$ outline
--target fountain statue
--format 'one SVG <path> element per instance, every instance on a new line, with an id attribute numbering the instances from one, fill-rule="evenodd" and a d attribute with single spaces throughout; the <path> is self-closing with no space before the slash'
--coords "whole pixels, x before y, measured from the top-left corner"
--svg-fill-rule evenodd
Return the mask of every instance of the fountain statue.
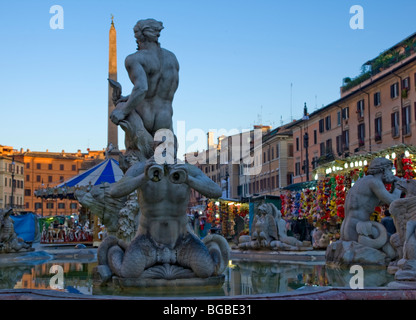
<path id="1" fill-rule="evenodd" d="M 399 182 L 405 190 L 406 197 L 398 199 L 392 202 L 390 206 L 390 211 L 393 217 L 397 232 L 391 236 L 390 240 L 393 246 L 397 250 L 398 256 L 398 260 L 391 262 L 388 268 L 389 273 L 395 274 L 395 282 L 389 286 L 416 286 L 416 180 L 410 179 L 410 180 Z"/>
<path id="2" fill-rule="evenodd" d="M 287 235 L 286 222 L 282 217 L 281 213 L 273 203 L 265 203 L 260 205 L 253 219 L 252 230 L 251 236 L 244 235 L 239 237 L 239 248 L 244 250 L 247 249 L 262 249 L 285 250 L 295 251 L 304 250 L 313 250 L 310 241 L 300 241 L 295 237 Z"/>
<path id="3" fill-rule="evenodd" d="M 22 238 L 18 237 L 15 231 L 13 219 L 9 215 L 14 211 L 11 209 L 7 210 L 0 210 L 0 253 L 8 253 L 21 252 L 34 251 L 35 249 L 31 247 L 31 244 L 25 242 Z"/>
<path id="4" fill-rule="evenodd" d="M 366 176 L 359 179 L 348 192 L 345 202 L 345 218 L 341 226 L 341 235 L 340 240 L 332 243 L 327 247 L 326 254 L 326 262 L 342 265 L 362 264 L 385 265 L 397 258 L 397 252 L 390 243 L 386 229 L 382 224 L 375 221 L 371 221 L 370 217 L 377 205 L 384 204 L 390 205 L 395 200 L 399 199 L 406 186 L 401 179 L 393 175 L 392 170 L 393 163 L 389 160 L 385 158 L 376 158 L 370 163 Z M 385 184 L 392 184 L 392 191 L 387 191 Z"/>
<path id="5" fill-rule="evenodd" d="M 140 210 L 136 236 L 129 242 L 112 235 L 107 236 L 100 245 L 97 252 L 98 265 L 95 270 L 95 279 L 101 284 L 111 283 L 126 287 L 157 285 L 169 285 L 169 280 L 186 285 L 222 283 L 224 277 L 222 273 L 228 265 L 230 247 L 224 237 L 215 234 L 209 235 L 202 240 L 194 234 L 189 226 L 186 212 L 192 188 L 208 198 L 217 198 L 221 196 L 221 188 L 195 166 L 182 162 L 176 157 L 177 143 L 172 128 L 172 101 L 178 85 L 179 64 L 174 54 L 160 46 L 158 39 L 164 24 L 153 19 L 138 20 L 134 30 L 138 50 L 126 58 L 125 63 L 129 76 L 134 86 L 129 96 L 121 96 L 121 85 L 111 80 L 110 85 L 114 88 L 113 97 L 116 107 L 110 117 L 114 123 L 120 125 L 125 132 L 125 140 L 126 152 L 121 162 L 126 166 L 126 172 L 122 179 L 108 186 L 108 196 L 115 200 L 137 193 L 137 203 Z"/>

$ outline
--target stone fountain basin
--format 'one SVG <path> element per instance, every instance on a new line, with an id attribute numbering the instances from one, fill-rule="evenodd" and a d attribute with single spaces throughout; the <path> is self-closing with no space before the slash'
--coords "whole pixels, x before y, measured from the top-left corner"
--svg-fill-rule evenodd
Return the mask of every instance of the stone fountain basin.
<path id="1" fill-rule="evenodd" d="M 411 283 L 398 286 L 394 283 L 386 287 L 367 287 L 363 289 L 353 289 L 346 287 L 307 287 L 290 292 L 232 296 L 208 296 L 200 297 L 190 295 L 170 298 L 178 300 L 252 300 L 416 300 L 416 286 Z M 13 253 L 0 255 L 0 266 L 8 266 L 26 264 L 40 264 L 50 261 L 63 261 L 74 262 L 79 261 L 96 262 L 96 248 L 87 248 L 81 249 L 52 246 L 42 248 L 42 250 L 22 253 Z M 102 295 L 86 295 L 52 290 L 38 289 L 0 289 L 0 300 L 162 300 L 171 299 L 167 297 L 125 296 L 106 295 L 104 290 Z M 289 261 L 311 263 L 324 261 L 324 252 L 314 250 L 306 252 L 248 251 L 232 250 L 230 259 L 248 261 L 291 262 Z"/>

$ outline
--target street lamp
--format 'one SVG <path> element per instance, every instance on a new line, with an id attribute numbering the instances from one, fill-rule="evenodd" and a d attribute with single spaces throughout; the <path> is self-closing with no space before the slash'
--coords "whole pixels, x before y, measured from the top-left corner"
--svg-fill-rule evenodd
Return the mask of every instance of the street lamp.
<path id="1" fill-rule="evenodd" d="M 14 154 L 12 157 L 11 171 L 12 179 L 11 201 L 10 200 L 11 205 L 11 209 L 13 209 L 14 205 L 14 190 L 15 182 L 14 178 L 15 174 L 15 165 Z"/>

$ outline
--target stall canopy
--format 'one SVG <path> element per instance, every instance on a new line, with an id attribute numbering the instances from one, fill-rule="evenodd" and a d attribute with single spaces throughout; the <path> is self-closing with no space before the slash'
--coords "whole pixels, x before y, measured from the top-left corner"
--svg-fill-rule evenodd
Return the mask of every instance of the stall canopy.
<path id="1" fill-rule="evenodd" d="M 34 194 L 38 197 L 47 198 L 66 198 L 73 199 L 75 190 L 87 188 L 91 186 L 95 186 L 104 183 L 115 183 L 123 177 L 123 173 L 119 166 L 119 163 L 115 160 L 111 158 L 107 158 L 107 159 L 84 172 L 71 178 L 68 180 L 54 187 L 36 190 Z"/>
<path id="2" fill-rule="evenodd" d="M 106 182 L 111 183 L 116 182 L 122 178 L 123 174 L 122 170 L 120 169 L 119 164 L 116 160 L 110 158 L 95 166 L 85 172 L 78 175 L 56 186 L 57 188 L 64 187 L 82 187 L 90 185 L 99 185 Z"/>

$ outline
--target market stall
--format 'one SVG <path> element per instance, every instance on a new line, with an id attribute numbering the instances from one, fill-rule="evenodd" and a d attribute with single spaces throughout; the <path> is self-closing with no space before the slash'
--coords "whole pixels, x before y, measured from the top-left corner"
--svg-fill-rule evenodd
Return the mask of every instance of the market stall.
<path id="1" fill-rule="evenodd" d="M 327 235 L 329 241 L 337 240 L 339 237 L 339 230 L 342 222 L 345 216 L 344 208 L 345 198 L 349 190 L 357 180 L 366 175 L 368 167 L 372 160 L 378 157 L 385 157 L 394 163 L 393 172 L 396 176 L 406 179 L 411 179 L 416 178 L 414 158 L 416 154 L 416 148 L 412 146 L 402 145 L 397 145 L 376 153 L 355 156 L 347 158 L 343 160 L 336 160 L 320 166 L 314 173 L 317 182 L 315 187 L 307 187 L 303 189 L 291 190 L 287 190 L 281 195 L 282 201 L 282 207 L 281 212 L 286 220 L 306 221 L 311 225 Z M 372 220 L 380 220 L 382 212 L 388 208 L 379 206 L 375 208 Z M 390 190 L 391 186 L 387 184 L 385 189 Z"/>
<path id="2" fill-rule="evenodd" d="M 204 221 L 203 228 L 206 231 L 202 233 L 201 236 L 205 236 L 208 232 L 222 234 L 226 239 L 230 240 L 242 234 L 248 234 L 249 226 L 249 204 L 230 199 L 209 199 L 201 217 Z"/>

